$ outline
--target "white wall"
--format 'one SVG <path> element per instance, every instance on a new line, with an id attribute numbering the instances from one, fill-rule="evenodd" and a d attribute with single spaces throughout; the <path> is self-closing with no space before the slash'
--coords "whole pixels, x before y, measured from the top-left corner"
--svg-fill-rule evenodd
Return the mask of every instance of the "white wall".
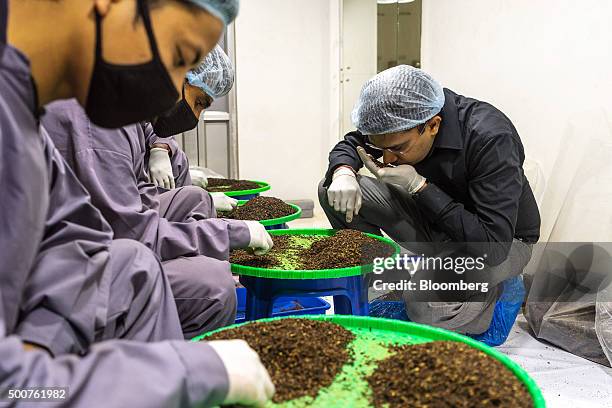
<path id="1" fill-rule="evenodd" d="M 283 199 L 311 198 L 316 202 L 317 185 L 327 167 L 327 153 L 336 141 L 339 130 L 339 0 L 248 0 L 242 2 L 239 16 L 236 22 L 237 110 L 239 150 L 239 173 L 241 178 L 258 179 L 270 182 L 273 188 L 270 194 Z"/>
<path id="2" fill-rule="evenodd" d="M 522 138 L 527 154 L 541 163 L 548 179 L 561 176 L 553 173 L 554 164 L 561 147 L 561 140 L 570 133 L 585 141 L 595 134 L 603 133 L 600 125 L 589 119 L 590 113 L 609 109 L 612 105 L 612 5 L 608 0 L 574 1 L 570 0 L 423 0 L 422 66 L 444 85 L 460 93 L 491 102 L 506 113 L 514 122 Z M 545 223 L 554 222 L 551 208 L 543 208 Z M 567 240 L 568 236 L 557 238 Z"/>
<path id="3" fill-rule="evenodd" d="M 515 123 L 523 139 L 528 154 L 542 161 L 546 175 L 551 170 L 560 139 L 567 129 L 568 119 L 579 112 L 610 105 L 612 92 L 612 2 L 605 0 L 590 0 L 586 2 L 571 0 L 424 0 L 422 45 L 423 67 L 444 85 L 457 91 L 491 102 L 504 111 Z M 589 125 L 585 123 L 584 132 L 589 132 Z"/>
<path id="4" fill-rule="evenodd" d="M 351 114 L 362 88 L 366 81 L 376 74 L 377 70 L 377 5 L 375 0 L 342 0 L 342 12 L 341 61 L 342 65 L 341 69 L 342 75 L 341 81 L 342 111 L 341 132 L 341 136 L 355 129 L 352 123 Z"/>

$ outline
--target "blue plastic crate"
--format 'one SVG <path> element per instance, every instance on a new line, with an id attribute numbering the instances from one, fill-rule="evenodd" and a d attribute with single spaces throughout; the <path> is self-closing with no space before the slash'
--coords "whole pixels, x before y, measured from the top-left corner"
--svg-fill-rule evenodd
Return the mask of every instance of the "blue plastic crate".
<path id="1" fill-rule="evenodd" d="M 466 335 L 491 346 L 498 346 L 502 344 L 506 341 L 519 313 L 526 294 L 522 276 L 518 276 L 502 282 L 502 291 L 496 303 L 490 326 L 483 334 L 468 334 Z M 387 318 L 399 320 L 410 321 L 406 313 L 405 306 L 403 301 L 386 301 L 374 300 L 369 307 L 369 316 Z"/>
<path id="2" fill-rule="evenodd" d="M 288 229 L 289 228 L 286 222 L 281 224 L 269 225 L 265 226 L 265 230 L 269 230 Z"/>
<path id="3" fill-rule="evenodd" d="M 253 198 L 257 197 L 261 194 L 257 193 L 255 194 L 237 195 L 231 197 L 237 200 L 249 200 Z"/>
<path id="4" fill-rule="evenodd" d="M 294 315 L 319 315 L 324 314 L 330 308 L 330 304 L 324 300 L 317 297 L 279 297 L 274 301 L 273 312 L 273 317 L 278 317 Z M 236 289 L 237 301 L 237 310 L 236 323 L 240 323 L 245 322 L 246 300 L 246 290 L 243 286 Z M 302 309 L 296 310 L 295 308 L 297 303 Z"/>
<path id="5" fill-rule="evenodd" d="M 369 305 L 369 316 L 407 321 L 409 321 L 406 313 L 404 301 L 396 301 L 374 300 Z"/>

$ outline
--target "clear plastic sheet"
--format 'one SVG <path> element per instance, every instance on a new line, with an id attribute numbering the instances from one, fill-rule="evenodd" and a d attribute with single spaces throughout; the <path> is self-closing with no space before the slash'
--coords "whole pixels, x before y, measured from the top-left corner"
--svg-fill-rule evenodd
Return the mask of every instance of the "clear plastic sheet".
<path id="1" fill-rule="evenodd" d="M 525 306 L 525 316 L 536 337 L 549 342 L 571 353 L 601 364 L 611 366 L 606 354 L 610 354 L 609 343 L 612 338 L 611 324 L 600 325 L 601 337 L 596 330 L 596 309 L 603 309 L 603 316 L 612 311 L 609 307 L 611 300 L 604 290 L 612 267 L 612 243 L 554 243 L 548 242 L 546 247 L 537 267 Z M 608 346 L 598 338 L 607 339 Z"/>
<path id="2" fill-rule="evenodd" d="M 606 121 L 598 114 L 582 116 L 581 123 L 572 126 L 566 137 L 552 173 L 549 185 L 544 197 L 542 209 L 542 238 L 546 242 L 536 245 L 529 269 L 531 285 L 525 309 L 527 321 L 536 336 L 574 354 L 608 366 L 612 365 L 612 290 L 610 283 L 612 271 L 612 137 Z M 587 131 L 584 123 L 590 124 Z"/>
<path id="3" fill-rule="evenodd" d="M 599 341 L 611 367 L 612 367 L 612 279 L 610 279 L 601 286 L 597 296 L 595 311 L 595 330 Z"/>

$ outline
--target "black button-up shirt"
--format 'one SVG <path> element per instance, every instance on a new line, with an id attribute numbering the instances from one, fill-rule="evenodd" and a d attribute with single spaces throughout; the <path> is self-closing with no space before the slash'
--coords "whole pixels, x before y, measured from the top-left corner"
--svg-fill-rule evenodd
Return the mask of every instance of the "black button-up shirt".
<path id="1" fill-rule="evenodd" d="M 525 157 L 522 143 L 514 126 L 504 114 L 490 104 L 456 94 L 445 88 L 445 103 L 441 112 L 442 122 L 430 153 L 424 160 L 414 166 L 421 175 L 427 178 L 428 186 L 419 193 L 414 195 L 414 199 L 427 218 L 455 242 L 478 243 L 489 243 L 488 256 L 492 264 L 501 263 L 506 257 L 514 237 L 529 242 L 535 242 L 539 239 L 540 217 L 535 199 L 522 167 Z M 348 165 L 357 171 L 363 165 L 356 151 L 356 146 L 362 146 L 375 157 L 380 157 L 381 153 L 365 146 L 367 138 L 359 132 L 351 132 L 330 151 L 327 178 L 329 184 L 334 169 L 341 165 Z"/>

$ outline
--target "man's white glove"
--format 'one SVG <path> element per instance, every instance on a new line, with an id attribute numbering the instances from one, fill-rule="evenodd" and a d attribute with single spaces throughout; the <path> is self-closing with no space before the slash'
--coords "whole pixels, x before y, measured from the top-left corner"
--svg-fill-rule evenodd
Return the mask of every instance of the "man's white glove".
<path id="1" fill-rule="evenodd" d="M 212 192 L 210 194 L 213 200 L 214 206 L 217 211 L 222 211 L 227 212 L 237 207 L 238 201 L 220 192 Z"/>
<path id="2" fill-rule="evenodd" d="M 244 340 L 220 340 L 207 342 L 219 356 L 223 363 L 227 372 L 229 381 L 229 388 L 228 393 L 223 403 L 224 405 L 237 404 L 243 406 L 248 406 L 263 407 L 268 400 L 272 397 L 275 391 L 274 386 L 266 369 L 262 364 L 258 355 Z"/>
<path id="3" fill-rule="evenodd" d="M 327 190 L 328 203 L 338 212 L 344 213 L 347 224 L 353 221 L 353 216 L 358 214 L 362 204 L 362 192 L 355 174 L 353 170 L 344 166 L 336 168 L 332 177 L 332 182 Z"/>
<path id="4" fill-rule="evenodd" d="M 407 164 L 390 167 L 379 168 L 371 157 L 366 152 L 361 146 L 357 148 L 358 153 L 366 168 L 378 179 L 386 183 L 394 184 L 404 188 L 411 194 L 418 192 L 426 183 L 426 179 L 418 173 L 414 167 Z"/>
<path id="5" fill-rule="evenodd" d="M 199 186 L 206 189 L 208 182 L 208 178 L 224 178 L 226 177 L 210 169 L 198 166 L 190 166 L 189 170 L 192 181 L 192 185 Z"/>
<path id="6" fill-rule="evenodd" d="M 170 190 L 175 188 L 175 182 L 170 159 L 169 152 L 163 148 L 153 148 L 150 150 L 149 165 L 149 180 L 157 186 Z"/>
<path id="7" fill-rule="evenodd" d="M 248 247 L 253 249 L 256 255 L 263 255 L 267 253 L 273 246 L 273 241 L 271 237 L 263 225 L 257 221 L 245 221 L 248 227 L 250 235 L 250 241 Z"/>

